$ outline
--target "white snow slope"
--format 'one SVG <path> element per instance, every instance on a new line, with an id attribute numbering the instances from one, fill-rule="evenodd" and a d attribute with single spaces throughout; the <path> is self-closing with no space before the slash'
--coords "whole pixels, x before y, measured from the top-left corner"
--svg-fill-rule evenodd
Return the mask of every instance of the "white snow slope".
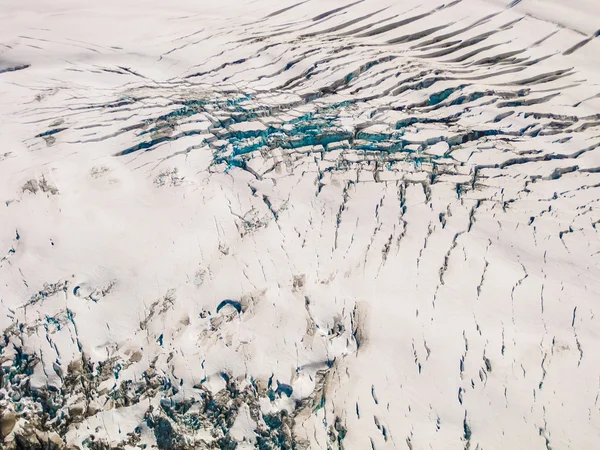
<path id="1" fill-rule="evenodd" d="M 190 448 L 576 450 L 600 448 L 600 198 L 600 4 L 596 1 L 489 0 L 229 1 L 3 1 L 0 7 L 0 325 L 0 447 L 7 449 L 185 449 Z"/>

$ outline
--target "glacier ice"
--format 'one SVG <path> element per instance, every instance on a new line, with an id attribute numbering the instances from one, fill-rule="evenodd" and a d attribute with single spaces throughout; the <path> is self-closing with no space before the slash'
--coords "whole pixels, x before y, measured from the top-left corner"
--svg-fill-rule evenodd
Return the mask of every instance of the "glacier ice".
<path id="1" fill-rule="evenodd" d="M 598 5 L 592 0 L 469 0 L 443 1 L 237 0 L 226 5 L 180 0 L 167 4 L 150 0 L 88 4 L 69 0 L 22 2 L 7 0 L 0 11 L 0 351 L 0 449 L 377 449 L 595 449 L 600 441 L 600 365 L 594 301 L 600 300 L 600 123 Z"/>

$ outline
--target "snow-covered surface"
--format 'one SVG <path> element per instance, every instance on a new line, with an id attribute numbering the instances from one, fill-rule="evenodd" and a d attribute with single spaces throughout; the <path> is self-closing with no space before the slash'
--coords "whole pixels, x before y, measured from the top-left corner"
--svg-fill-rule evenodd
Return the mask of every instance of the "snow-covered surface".
<path id="1" fill-rule="evenodd" d="M 174 448 L 517 449 L 594 449 L 600 441 L 600 280 L 600 38 L 596 39 L 600 6 L 597 1 L 521 0 L 292 1 L 4 1 L 0 9 L 0 341 L 0 430 L 3 448 L 37 448 L 44 443 L 61 448 Z"/>

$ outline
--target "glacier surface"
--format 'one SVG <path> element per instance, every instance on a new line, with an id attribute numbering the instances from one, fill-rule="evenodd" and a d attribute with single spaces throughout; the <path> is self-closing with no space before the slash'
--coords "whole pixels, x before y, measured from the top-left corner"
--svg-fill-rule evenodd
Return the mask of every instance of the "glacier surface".
<path id="1" fill-rule="evenodd" d="M 0 16 L 0 449 L 366 449 L 573 450 L 597 448 L 600 442 L 600 318 L 594 318 L 600 297 L 600 61 L 599 4 L 594 0 L 404 0 L 229 1 L 224 3 L 150 0 L 88 2 L 4 0 Z"/>

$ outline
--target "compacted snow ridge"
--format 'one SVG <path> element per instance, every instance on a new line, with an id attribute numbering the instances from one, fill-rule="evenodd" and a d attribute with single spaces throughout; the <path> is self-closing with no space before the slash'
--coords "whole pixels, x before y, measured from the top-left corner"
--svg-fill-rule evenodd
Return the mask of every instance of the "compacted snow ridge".
<path id="1" fill-rule="evenodd" d="M 0 449 L 123 449 L 574 450 L 600 449 L 600 3 L 595 0 L 357 0 L 118 1 L 4 0 L 0 12 Z"/>

